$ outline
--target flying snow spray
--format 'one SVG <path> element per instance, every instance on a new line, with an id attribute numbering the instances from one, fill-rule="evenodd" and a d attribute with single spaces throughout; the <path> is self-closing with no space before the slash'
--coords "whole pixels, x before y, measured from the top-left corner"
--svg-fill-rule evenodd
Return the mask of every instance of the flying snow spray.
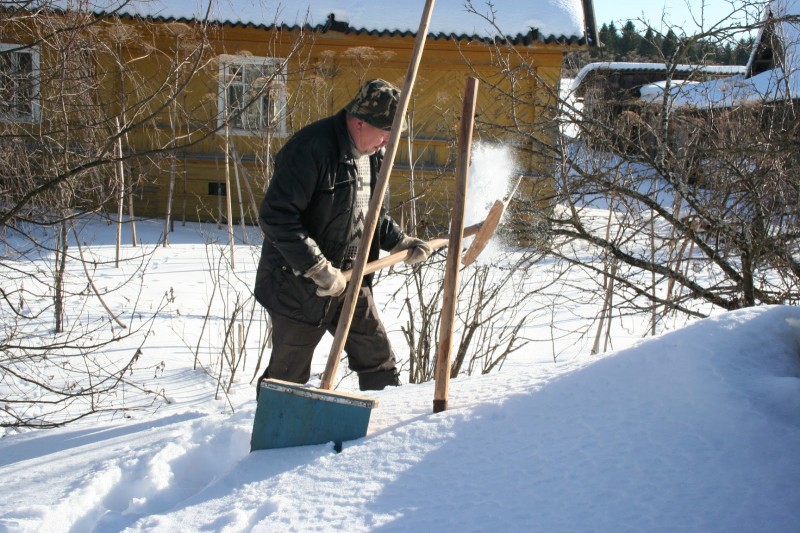
<path id="1" fill-rule="evenodd" d="M 468 182 L 464 225 L 468 226 L 482 222 L 486 217 L 494 202 L 507 196 L 510 182 L 515 173 L 517 166 L 510 148 L 486 143 L 475 143 L 473 147 Z M 494 255 L 498 247 L 496 238 L 492 240 L 481 257 L 489 258 Z M 465 245 L 469 244 L 465 238 Z"/>

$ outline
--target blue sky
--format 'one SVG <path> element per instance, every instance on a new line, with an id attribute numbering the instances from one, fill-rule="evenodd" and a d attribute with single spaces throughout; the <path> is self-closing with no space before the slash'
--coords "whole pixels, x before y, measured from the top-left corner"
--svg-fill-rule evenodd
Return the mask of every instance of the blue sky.
<path id="1" fill-rule="evenodd" d="M 650 22 L 653 27 L 658 28 L 663 14 L 667 13 L 667 20 L 670 25 L 683 28 L 687 34 L 695 31 L 697 27 L 693 21 L 692 13 L 697 20 L 704 14 L 706 24 L 719 22 L 732 14 L 737 8 L 741 9 L 745 4 L 756 5 L 753 1 L 747 2 L 736 0 L 707 0 L 703 2 L 696 0 L 691 0 L 691 10 L 685 0 L 594 0 L 595 12 L 598 28 L 604 23 L 614 21 L 620 28 L 619 20 L 624 21 L 630 19 L 636 20 L 642 18 Z"/>

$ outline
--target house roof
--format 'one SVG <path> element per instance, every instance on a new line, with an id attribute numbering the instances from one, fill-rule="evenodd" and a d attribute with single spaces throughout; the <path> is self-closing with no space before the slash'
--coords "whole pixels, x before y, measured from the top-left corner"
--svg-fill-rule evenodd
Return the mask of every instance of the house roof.
<path id="1" fill-rule="evenodd" d="M 765 9 L 762 23 L 754 43 L 747 67 L 749 75 L 756 75 L 766 69 L 759 68 L 759 62 L 763 62 L 764 51 L 773 64 L 769 67 L 793 65 L 795 70 L 800 66 L 800 52 L 798 48 L 800 37 L 800 20 L 786 17 L 800 17 L 800 0 L 772 0 Z M 782 50 L 778 51 L 771 50 L 770 36 L 775 36 L 781 44 Z M 782 53 L 784 57 L 775 57 L 774 52 Z M 770 19 L 777 20 L 776 24 L 769 24 Z M 774 64 L 777 59 L 778 65 Z"/>
<path id="2" fill-rule="evenodd" d="M 368 2 L 364 0 L 291 0 L 284 2 L 269 0 L 209 0 L 191 0 L 136 0 L 126 3 L 122 0 L 99 0 L 93 10 L 100 15 L 116 13 L 123 16 L 142 16 L 165 21 L 187 21 L 207 19 L 222 24 L 262 27 L 284 26 L 290 28 L 309 27 L 325 31 L 329 30 L 380 35 L 415 35 L 418 30 L 425 0 L 404 0 L 400 2 Z M 587 42 L 587 20 L 593 22 L 593 10 L 591 0 L 539 0 L 535 2 L 522 2 L 517 0 L 437 0 L 434 4 L 428 35 L 434 38 L 475 39 L 484 40 L 505 37 L 515 43 L 529 44 L 534 41 L 543 42 L 562 42 L 574 44 Z"/>

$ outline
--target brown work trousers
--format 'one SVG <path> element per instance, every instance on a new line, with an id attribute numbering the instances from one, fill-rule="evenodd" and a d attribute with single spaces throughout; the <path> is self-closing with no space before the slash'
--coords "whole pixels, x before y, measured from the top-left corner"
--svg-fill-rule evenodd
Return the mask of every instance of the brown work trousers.
<path id="1" fill-rule="evenodd" d="M 278 314 L 270 313 L 272 324 L 272 340 L 273 346 L 268 367 L 260 379 L 273 378 L 303 384 L 309 380 L 314 350 L 326 331 L 335 334 L 344 301 L 344 294 L 332 301 L 330 308 L 321 325 L 316 326 L 294 320 Z M 344 347 L 348 362 L 348 367 L 360 375 L 391 370 L 396 367 L 396 359 L 375 305 L 371 288 L 362 286 L 357 297 L 356 306 Z"/>

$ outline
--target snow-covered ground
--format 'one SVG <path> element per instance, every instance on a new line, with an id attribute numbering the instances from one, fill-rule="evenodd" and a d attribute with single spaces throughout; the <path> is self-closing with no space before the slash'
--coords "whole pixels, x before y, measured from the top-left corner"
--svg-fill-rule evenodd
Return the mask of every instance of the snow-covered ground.
<path id="1" fill-rule="evenodd" d="M 91 532 L 144 531 L 173 532 L 543 531 L 796 532 L 800 513 L 800 310 L 793 307 L 766 307 L 721 314 L 642 340 L 647 321 L 616 322 L 615 352 L 590 356 L 591 336 L 564 335 L 564 331 L 592 331 L 581 321 L 596 315 L 600 302 L 582 301 L 532 314 L 526 334 L 532 340 L 496 373 L 455 378 L 450 384 L 448 411 L 433 415 L 434 383 L 416 384 L 363 395 L 378 398 L 366 438 L 346 443 L 339 454 L 331 444 L 251 452 L 249 443 L 256 403 L 251 377 L 256 374 L 256 349 L 251 350 L 228 394 L 217 390 L 220 327 L 202 327 L 211 300 L 215 302 L 211 315 L 224 325 L 225 307 L 252 285 L 259 246 L 237 243 L 235 271 L 212 276 L 227 248 L 225 228 L 177 223 L 168 248 L 156 246 L 163 221 L 138 221 L 139 247 L 123 246 L 124 255 L 152 251 L 144 267 L 143 290 L 117 291 L 105 296 L 111 308 L 120 313 L 135 302 L 142 316 L 119 315 L 130 325 L 164 304 L 127 379 L 159 394 L 146 394 L 126 384 L 116 401 L 151 407 L 86 419 L 64 428 L 14 433 L 0 437 L 0 532 Z M 394 297 L 401 275 L 383 275 L 376 288 L 378 302 L 385 304 L 383 317 L 401 360 L 407 353 L 401 330 L 407 319 Z M 87 255 L 114 258 L 114 227 L 95 222 L 84 229 Z M 116 285 L 130 266 L 114 267 L 113 260 L 96 268 L 95 281 L 101 290 Z M 588 280 L 563 279 L 550 292 L 577 296 Z M 138 345 L 132 342 L 106 351 L 107 358 L 127 357 Z M 323 370 L 330 343 L 329 336 L 316 353 L 314 372 Z M 553 282 L 544 262 L 529 283 Z M 355 392 L 355 379 L 343 378 L 338 390 Z M 490 187 L 482 196 L 500 194 Z M 491 249 L 482 260 L 493 261 Z"/>

